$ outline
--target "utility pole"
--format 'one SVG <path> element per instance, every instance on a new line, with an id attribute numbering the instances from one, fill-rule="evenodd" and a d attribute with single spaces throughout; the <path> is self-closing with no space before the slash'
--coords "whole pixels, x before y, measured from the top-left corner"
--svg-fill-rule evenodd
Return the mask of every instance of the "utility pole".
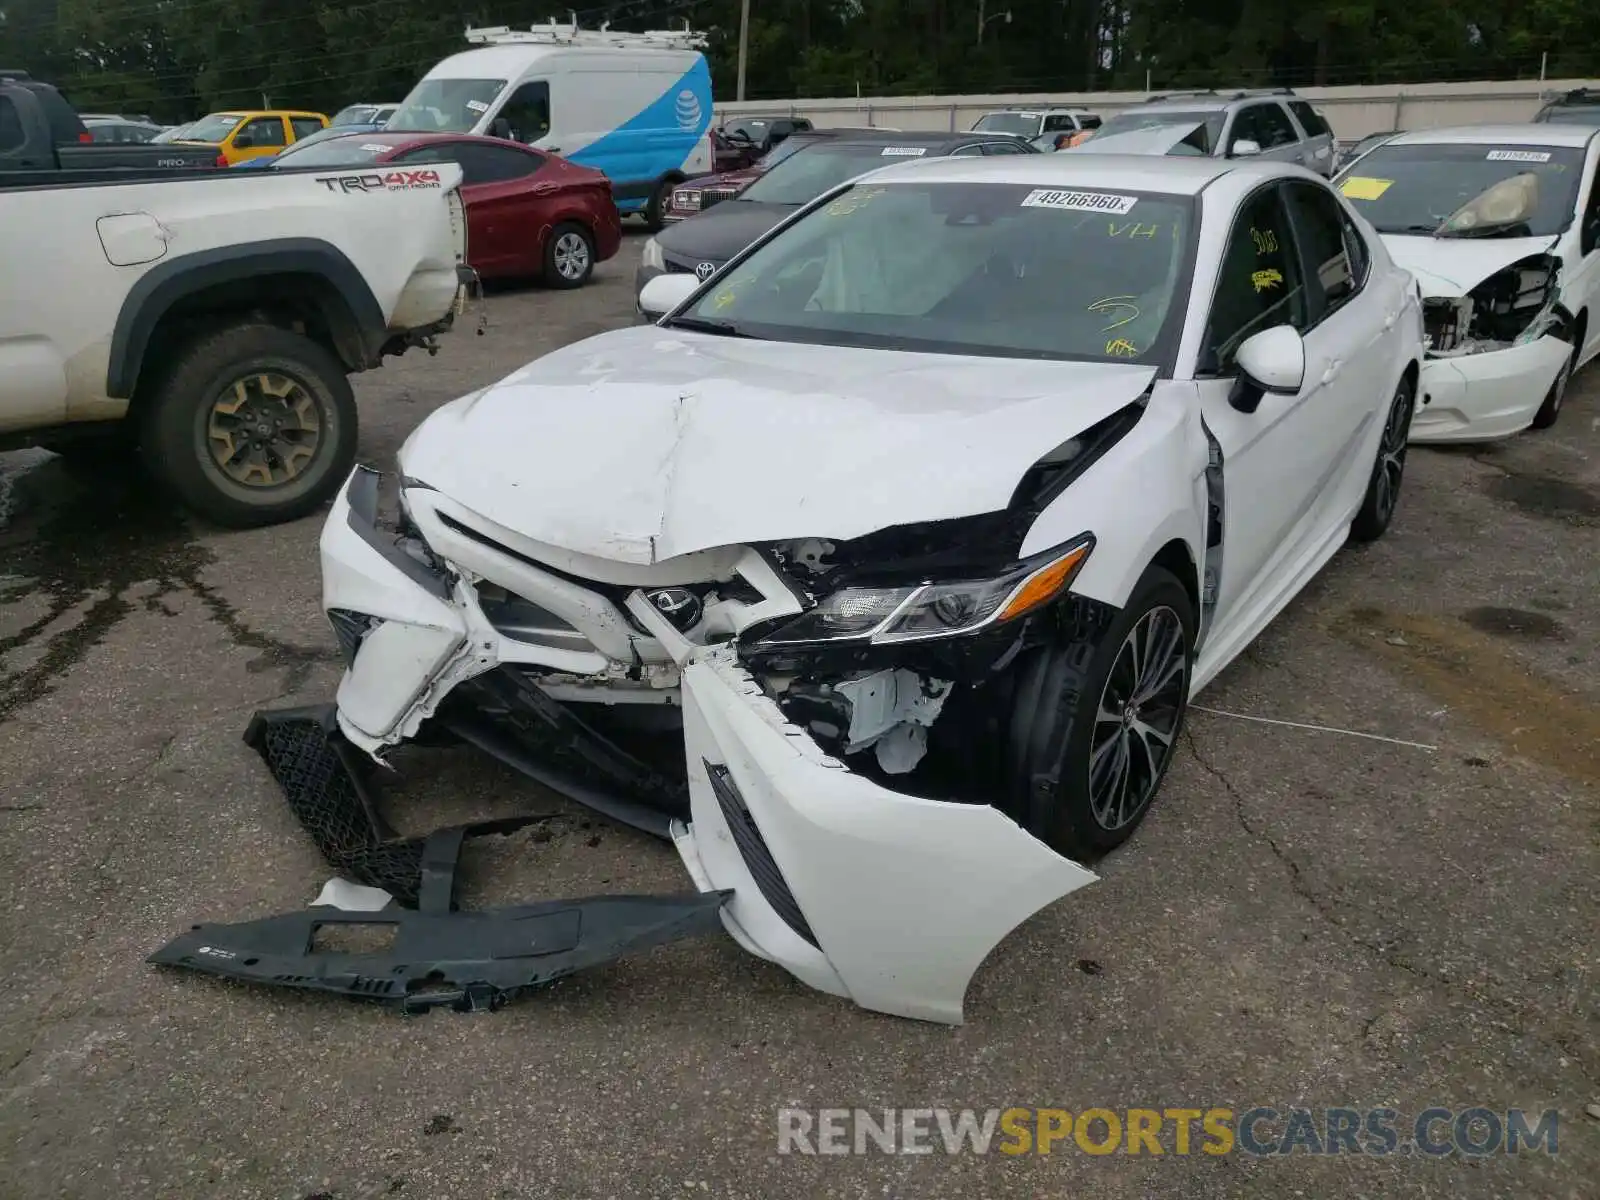
<path id="1" fill-rule="evenodd" d="M 741 11 L 738 52 L 737 81 L 736 101 L 741 102 L 745 99 L 746 70 L 747 58 L 749 18 L 750 14 L 750 0 L 741 0 Z"/>
<path id="2" fill-rule="evenodd" d="M 979 0 L 978 11 L 977 44 L 982 44 L 985 29 L 988 23 L 999 19 L 1008 24 L 1012 22 L 1012 14 L 1010 10 L 986 16 L 986 0 Z"/>

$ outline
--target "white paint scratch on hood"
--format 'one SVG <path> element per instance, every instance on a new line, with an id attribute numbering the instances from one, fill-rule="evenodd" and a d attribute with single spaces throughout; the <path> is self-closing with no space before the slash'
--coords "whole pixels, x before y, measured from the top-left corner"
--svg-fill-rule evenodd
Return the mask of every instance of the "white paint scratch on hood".
<path id="1" fill-rule="evenodd" d="M 1426 297 L 1460 297 L 1497 272 L 1523 258 L 1550 251 L 1558 239 L 1553 237 L 1537 237 L 1506 239 L 1451 238 L 1387 234 L 1382 236 L 1383 243 L 1396 263 L 1416 276 Z"/>
<path id="2" fill-rule="evenodd" d="M 897 353 L 736 339 L 640 326 L 593 337 L 535 361 L 493 387 L 440 408 L 409 438 L 401 453 L 401 470 L 492 521 L 545 544 L 621 562 L 648 563 L 716 546 L 811 536 L 847 539 L 893 525 L 1003 509 L 1022 475 L 1041 455 L 1140 396 L 1155 377 L 1154 367 Z"/>

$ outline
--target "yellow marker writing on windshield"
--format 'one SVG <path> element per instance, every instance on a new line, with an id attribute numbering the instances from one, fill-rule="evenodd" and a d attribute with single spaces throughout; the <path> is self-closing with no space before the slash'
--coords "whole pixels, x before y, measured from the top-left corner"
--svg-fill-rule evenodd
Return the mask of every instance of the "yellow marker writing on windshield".
<path id="1" fill-rule="evenodd" d="M 1251 279 L 1257 293 L 1283 285 L 1283 278 L 1280 272 L 1274 269 L 1266 269 L 1253 272 Z"/>
<path id="2" fill-rule="evenodd" d="M 1123 357 L 1130 357 L 1137 356 L 1139 350 L 1127 339 L 1118 338 L 1107 342 L 1105 352 L 1108 356 Z"/>
<path id="3" fill-rule="evenodd" d="M 1127 311 L 1129 315 L 1106 326 L 1104 331 L 1109 331 L 1132 322 L 1140 316 L 1140 310 L 1132 295 L 1106 297 L 1088 306 L 1087 311 L 1099 314 L 1106 314 L 1121 310 Z"/>
<path id="4" fill-rule="evenodd" d="M 883 192 L 882 188 L 861 190 L 853 190 L 844 194 L 829 204 L 825 210 L 826 214 L 839 216 L 848 215 L 863 207 Z"/>

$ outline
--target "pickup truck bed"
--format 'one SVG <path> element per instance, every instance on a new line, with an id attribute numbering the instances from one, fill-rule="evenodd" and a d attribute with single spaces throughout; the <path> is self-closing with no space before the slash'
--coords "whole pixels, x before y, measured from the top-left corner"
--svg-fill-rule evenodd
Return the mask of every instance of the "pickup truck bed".
<path id="1" fill-rule="evenodd" d="M 155 475 L 189 505 L 219 523 L 242 526 L 276 523 L 314 511 L 347 477 L 356 453 L 357 416 L 347 376 L 414 346 L 428 347 L 462 312 L 470 282 L 458 165 L 429 163 L 423 170 L 354 173 L 310 168 L 269 172 L 205 170 L 28 172 L 0 178 L 7 218 L 0 231 L 0 448 L 32 443 L 70 454 L 94 434 L 138 454 Z"/>
<path id="2" fill-rule="evenodd" d="M 38 80 L 0 77 L 0 182 L 9 174 L 84 170 L 216 168 L 227 165 L 224 159 L 210 147 L 157 144 L 95 144 L 75 111 L 54 87 Z"/>

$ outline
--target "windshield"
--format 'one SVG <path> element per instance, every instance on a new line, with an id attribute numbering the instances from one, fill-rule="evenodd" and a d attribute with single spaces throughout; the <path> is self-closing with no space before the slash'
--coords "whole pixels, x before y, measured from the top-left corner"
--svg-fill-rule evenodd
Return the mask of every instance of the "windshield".
<path id="1" fill-rule="evenodd" d="M 347 124 L 363 124 L 373 122 L 377 110 L 376 106 L 368 105 L 351 105 L 339 111 L 331 120 L 330 125 L 335 126 Z"/>
<path id="2" fill-rule="evenodd" d="M 1038 114 L 1009 112 L 985 114 L 974 126 L 972 131 L 1009 133 L 1031 138 L 1039 136 L 1042 117 Z"/>
<path id="3" fill-rule="evenodd" d="M 368 141 L 359 133 L 351 133 L 318 140 L 311 137 L 295 145 L 276 156 L 275 163 L 298 167 L 365 164 L 395 149 L 394 145 Z"/>
<path id="4" fill-rule="evenodd" d="M 1454 213 L 1495 184 L 1526 173 L 1535 178 L 1537 202 L 1527 221 L 1497 230 L 1504 236 L 1552 236 L 1565 229 L 1573 217 L 1584 152 L 1581 148 L 1444 144 L 1390 144 L 1371 149 L 1338 183 L 1344 194 L 1380 233 L 1430 235 Z"/>
<path id="5" fill-rule="evenodd" d="M 1225 114 L 1220 112 L 1164 110 L 1130 110 L 1107 119 L 1100 127 L 1097 137 L 1162 126 L 1201 124 L 1205 131 L 1199 136 L 1206 154 L 1212 154 L 1220 141 Z"/>
<path id="6" fill-rule="evenodd" d="M 898 146 L 879 143 L 842 143 L 825 141 L 810 144 L 763 174 L 739 195 L 738 200 L 797 206 L 807 203 L 838 185 L 866 172 L 925 155 L 926 146 Z"/>
<path id="7" fill-rule="evenodd" d="M 1540 123 L 1555 123 L 1600 126 L 1600 104 L 1584 106 L 1573 106 L 1549 108 L 1538 115 L 1536 121 Z"/>
<path id="8" fill-rule="evenodd" d="M 183 131 L 181 140 L 211 143 L 219 143 L 225 140 L 230 134 L 244 119 L 240 114 L 213 114 L 196 122 Z"/>
<path id="9" fill-rule="evenodd" d="M 1187 288 L 1192 201 L 1185 197 L 1064 191 L 1009 184 L 895 182 L 851 187 L 789 227 L 729 271 L 669 325 L 731 335 L 804 343 L 1003 357 L 1151 363 L 1158 361 L 1180 320 Z"/>
<path id="10" fill-rule="evenodd" d="M 423 79 L 398 107 L 386 126 L 395 131 L 425 131 L 468 132 L 480 122 L 505 86 L 505 80 L 465 79 Z"/>

